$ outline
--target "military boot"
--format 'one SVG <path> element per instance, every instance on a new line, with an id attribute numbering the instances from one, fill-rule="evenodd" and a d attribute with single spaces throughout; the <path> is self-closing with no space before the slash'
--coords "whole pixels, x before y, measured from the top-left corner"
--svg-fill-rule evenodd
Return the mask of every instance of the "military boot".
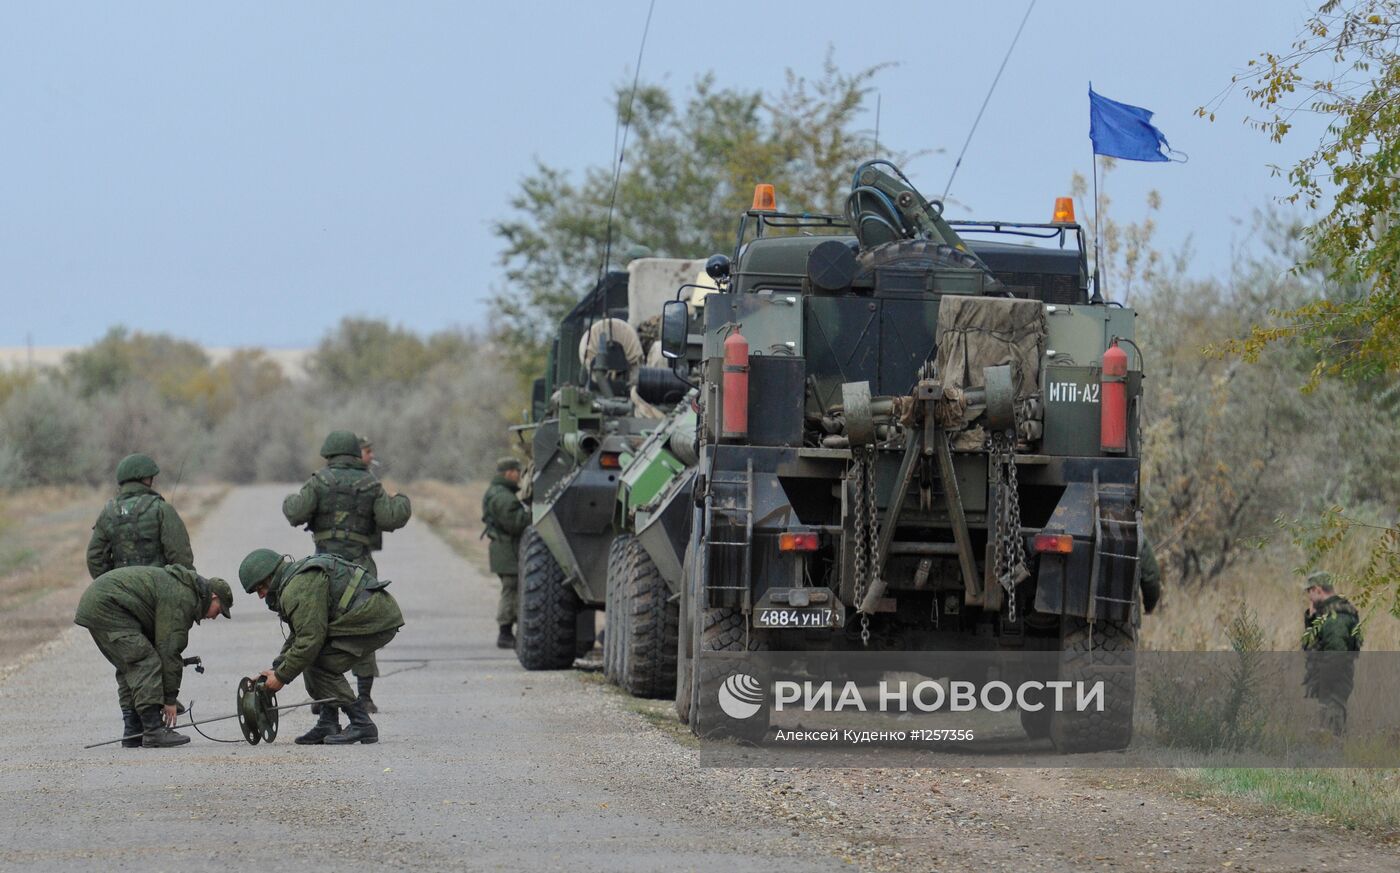
<path id="1" fill-rule="evenodd" d="M 325 738 L 324 744 L 349 744 L 358 743 L 370 744 L 378 741 L 378 733 L 377 728 L 366 711 L 362 701 L 358 700 L 345 708 L 350 724 L 343 730 L 337 734 Z"/>
<path id="2" fill-rule="evenodd" d="M 138 748 L 142 746 L 142 738 L 143 726 L 140 718 L 134 710 L 128 709 L 122 709 L 123 721 L 123 730 L 121 746 L 125 748 Z"/>
<path id="3" fill-rule="evenodd" d="M 378 712 L 377 706 L 372 699 L 371 694 L 374 681 L 374 677 L 370 676 L 357 676 L 358 696 L 358 701 L 363 704 L 368 713 L 373 714 Z"/>
<path id="4" fill-rule="evenodd" d="M 516 639 L 512 631 L 512 626 L 509 624 L 499 625 L 499 631 L 498 638 L 496 642 L 497 647 L 503 649 L 514 649 L 516 646 Z"/>
<path id="5" fill-rule="evenodd" d="M 294 743 L 305 745 L 322 744 L 327 738 L 337 735 L 340 731 L 340 727 L 337 706 L 325 704 L 321 706 L 319 720 L 308 732 L 296 738 Z"/>
<path id="6" fill-rule="evenodd" d="M 162 708 L 158 706 L 148 708 L 139 715 L 144 733 L 141 741 L 142 748 L 166 748 L 185 744 L 190 742 L 190 738 L 164 726 L 162 718 Z"/>

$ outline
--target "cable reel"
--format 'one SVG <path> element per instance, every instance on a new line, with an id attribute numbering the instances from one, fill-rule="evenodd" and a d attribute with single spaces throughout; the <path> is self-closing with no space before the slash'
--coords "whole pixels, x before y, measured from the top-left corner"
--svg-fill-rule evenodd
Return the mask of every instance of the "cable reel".
<path id="1" fill-rule="evenodd" d="M 260 741 L 270 743 L 275 740 L 278 730 L 278 707 L 275 693 L 268 691 L 265 678 L 259 677 L 256 681 L 245 676 L 238 685 L 236 701 L 236 709 L 239 726 L 245 740 L 252 745 L 257 745 Z"/>

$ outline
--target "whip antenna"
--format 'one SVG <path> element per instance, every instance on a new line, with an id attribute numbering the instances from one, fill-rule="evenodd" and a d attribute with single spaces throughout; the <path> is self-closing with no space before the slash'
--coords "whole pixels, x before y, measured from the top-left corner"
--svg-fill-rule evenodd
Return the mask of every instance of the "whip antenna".
<path id="1" fill-rule="evenodd" d="M 625 115 L 622 120 L 622 129 L 620 145 L 617 150 L 608 209 L 604 252 L 598 275 L 600 283 L 609 266 L 613 229 L 613 218 L 631 120 L 634 101 L 639 82 L 641 65 L 656 0 L 651 0 L 649 6 L 639 47 L 634 72 L 634 79 L 628 97 Z"/>
<path id="2" fill-rule="evenodd" d="M 987 93 L 959 154 L 956 160 L 941 199 L 946 202 L 951 186 L 976 130 L 1018 41 L 1029 17 L 1035 5 L 1036 0 L 1031 0 L 1025 13 Z"/>

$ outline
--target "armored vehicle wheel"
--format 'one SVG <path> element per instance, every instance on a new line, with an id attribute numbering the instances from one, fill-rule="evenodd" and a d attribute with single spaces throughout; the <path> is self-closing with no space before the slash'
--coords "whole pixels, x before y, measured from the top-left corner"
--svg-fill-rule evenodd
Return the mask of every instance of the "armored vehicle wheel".
<path id="1" fill-rule="evenodd" d="M 619 672 L 620 660 L 619 644 L 622 637 L 620 626 L 622 613 L 618 606 L 619 597 L 625 572 L 623 566 L 623 549 L 631 536 L 624 534 L 615 538 L 609 549 L 606 593 L 605 598 L 605 624 L 603 637 L 604 659 L 604 675 L 607 680 L 617 684 L 621 684 Z"/>
<path id="2" fill-rule="evenodd" d="M 517 655 L 522 666 L 528 670 L 566 669 L 572 666 L 576 655 L 577 633 L 577 617 L 580 607 L 579 599 L 567 582 L 563 571 L 533 526 L 526 529 L 521 540 L 521 564 L 517 640 Z"/>
<path id="3" fill-rule="evenodd" d="M 619 623 L 624 635 L 619 641 L 622 653 L 619 665 L 621 684 L 632 696 L 652 698 L 665 696 L 674 687 L 678 630 L 678 605 L 670 601 L 670 591 L 651 558 L 635 538 L 628 537 L 622 548 L 623 558 L 621 564 L 624 574 L 618 581 L 622 583 L 616 603 L 624 617 Z"/>
<path id="4" fill-rule="evenodd" d="M 719 702 L 721 687 L 738 678 L 751 677 L 754 669 L 743 656 L 750 652 L 766 651 L 769 647 L 766 633 L 750 629 L 745 615 L 737 608 L 706 608 L 701 611 L 699 644 L 696 651 L 692 680 L 699 692 L 693 696 L 692 729 L 697 736 L 715 739 L 729 739 L 744 743 L 756 743 L 762 739 L 769 727 L 767 707 L 763 707 L 748 717 L 735 718 L 723 711 Z"/>
<path id="5" fill-rule="evenodd" d="M 1049 736 L 1056 750 L 1062 754 L 1069 753 L 1121 750 L 1129 746 L 1133 731 L 1132 718 L 1135 693 L 1135 632 L 1130 622 L 1098 621 L 1091 624 L 1083 619 L 1066 617 L 1062 625 L 1059 677 L 1062 681 L 1081 682 L 1089 686 L 1102 680 L 1105 687 L 1103 712 L 1054 712 L 1049 721 Z"/>
<path id="6" fill-rule="evenodd" d="M 679 721 L 688 726 L 692 724 L 693 698 L 695 691 L 693 668 L 696 658 L 696 647 L 699 636 L 698 630 L 697 599 L 693 570 L 694 550 L 693 540 L 686 550 L 683 561 L 681 583 L 685 587 L 683 603 L 690 605 L 690 610 L 681 614 L 677 646 L 677 671 L 675 691 L 675 710 Z"/>

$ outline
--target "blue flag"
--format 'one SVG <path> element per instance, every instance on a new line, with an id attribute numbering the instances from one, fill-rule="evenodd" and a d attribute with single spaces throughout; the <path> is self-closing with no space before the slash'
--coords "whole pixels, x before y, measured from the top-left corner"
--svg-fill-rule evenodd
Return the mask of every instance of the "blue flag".
<path id="1" fill-rule="evenodd" d="M 1090 135 L 1094 154 L 1109 156 L 1126 160 L 1157 162 L 1172 160 L 1167 153 L 1173 150 L 1160 130 L 1150 123 L 1153 113 L 1146 109 L 1112 100 L 1095 93 L 1091 86 L 1089 91 L 1091 120 Z"/>

